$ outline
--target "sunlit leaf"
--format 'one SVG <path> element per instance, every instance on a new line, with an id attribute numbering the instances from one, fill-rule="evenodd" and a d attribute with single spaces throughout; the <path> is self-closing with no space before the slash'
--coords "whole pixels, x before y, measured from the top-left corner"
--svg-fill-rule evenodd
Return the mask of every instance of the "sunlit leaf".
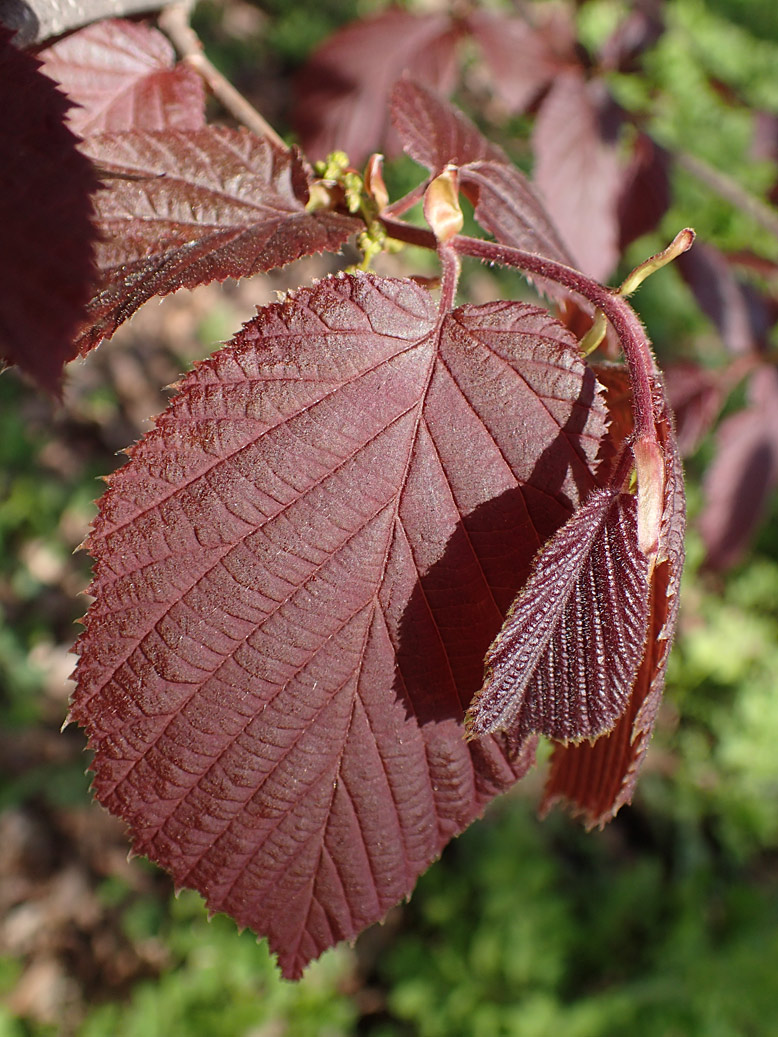
<path id="1" fill-rule="evenodd" d="M 136 850 L 167 866 L 179 884 L 199 888 L 210 905 L 268 936 L 286 975 L 298 976 L 307 961 L 338 940 L 355 936 L 407 893 L 445 844 L 527 769 L 533 757 L 533 738 L 514 751 L 501 736 L 466 743 L 461 721 L 482 679 L 483 657 L 538 550 L 595 484 L 591 471 L 606 422 L 596 385 L 570 334 L 541 308 L 506 301 L 439 314 L 429 293 L 414 283 L 363 275 L 325 280 L 261 310 L 228 347 L 194 369 L 158 426 L 133 449 L 131 461 L 113 477 L 88 544 L 97 562 L 92 604 L 82 639 L 72 717 L 86 727 L 95 756 L 95 795 L 131 825 Z"/>
<path id="2" fill-rule="evenodd" d="M 83 137 L 96 133 L 132 130 L 196 129 L 205 124 L 203 80 L 190 65 L 176 64 L 172 46 L 162 32 L 145 25 L 117 19 L 97 22 L 59 40 L 39 54 L 45 73 L 59 83 L 68 97 L 79 105 L 69 110 L 68 121 L 73 131 Z"/>
<path id="3" fill-rule="evenodd" d="M 248 132 L 211 126 L 196 131 L 136 132 L 92 136 L 82 147 L 102 169 L 119 174 L 96 196 L 97 226 L 101 236 L 97 256 L 100 278 L 78 346 L 83 353 L 99 343 L 151 297 L 231 277 L 239 277 L 281 266 L 307 254 L 336 249 L 361 225 L 356 219 L 325 210 L 307 211 L 308 187 L 304 165 L 294 154 Z"/>

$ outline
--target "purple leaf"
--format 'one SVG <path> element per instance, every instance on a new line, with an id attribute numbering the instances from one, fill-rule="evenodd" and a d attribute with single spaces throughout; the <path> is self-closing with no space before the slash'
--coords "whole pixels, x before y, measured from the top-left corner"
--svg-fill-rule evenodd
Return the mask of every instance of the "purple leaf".
<path id="1" fill-rule="evenodd" d="M 474 206 L 476 220 L 501 243 L 536 252 L 562 262 L 572 262 L 543 206 L 528 180 L 511 162 L 500 148 L 486 140 L 471 121 L 456 109 L 417 83 L 405 79 L 398 82 L 392 94 L 392 118 L 408 155 L 435 174 L 441 172 L 449 162 L 458 165 L 460 188 Z"/>
<path id="2" fill-rule="evenodd" d="M 351 23 L 328 38 L 309 60 L 298 78 L 293 122 L 306 152 L 313 160 L 321 158 L 334 149 L 344 150 L 355 165 L 363 162 L 370 153 L 380 150 L 392 156 L 398 149 L 387 137 L 388 125 L 387 109 L 391 88 L 404 70 L 410 70 L 418 78 L 447 94 L 453 86 L 458 32 L 447 14 L 417 15 L 395 8 L 371 18 Z"/>
<path id="3" fill-rule="evenodd" d="M 632 155 L 625 172 L 617 207 L 617 217 L 619 228 L 619 249 L 621 253 L 637 238 L 655 229 L 669 207 L 671 196 L 669 175 L 670 155 L 644 133 L 639 133 L 634 143 Z"/>
<path id="4" fill-rule="evenodd" d="M 51 393 L 57 392 L 63 364 L 74 357 L 73 336 L 84 314 L 94 270 L 93 249 L 95 234 L 91 224 L 91 195 L 99 185 L 90 163 L 77 149 L 77 140 L 64 123 L 71 105 L 51 80 L 39 71 L 40 62 L 12 46 L 10 34 L 0 24 L 0 104 L 4 113 L 0 130 L 0 153 L 2 165 L 2 189 L 0 193 L 0 359 L 17 365 Z"/>
<path id="5" fill-rule="evenodd" d="M 778 368 L 762 364 L 751 377 L 749 388 L 749 404 L 746 409 L 727 418 L 720 425 L 716 435 L 717 450 L 714 460 L 707 471 L 703 487 L 705 502 L 700 519 L 700 530 L 707 550 L 706 563 L 709 567 L 720 570 L 728 569 L 740 559 L 763 515 L 768 498 L 778 484 Z"/>
<path id="6" fill-rule="evenodd" d="M 486 10 L 476 10 L 467 17 L 468 27 L 480 49 L 494 91 L 510 112 L 524 112 L 557 75 L 572 64 L 577 64 L 575 33 L 568 11 L 555 8 L 540 26 L 531 25 L 525 17 L 512 17 Z"/>
<path id="7" fill-rule="evenodd" d="M 760 294 L 735 276 L 725 255 L 712 245 L 696 242 L 693 248 L 678 258 L 678 267 L 704 313 L 712 320 L 725 344 L 732 353 L 738 354 L 758 351 L 764 348 L 768 332 L 775 318 L 772 308 Z"/>
<path id="8" fill-rule="evenodd" d="M 557 801 L 568 803 L 590 826 L 603 825 L 613 817 L 622 806 L 631 802 L 638 776 L 648 748 L 662 696 L 667 663 L 677 621 L 680 583 L 684 560 L 685 498 L 682 467 L 668 411 L 659 389 L 657 430 L 665 458 L 665 493 L 658 554 L 650 580 L 650 610 L 645 649 L 626 710 L 612 731 L 593 742 L 555 746 L 543 806 L 545 812 Z"/>
<path id="9" fill-rule="evenodd" d="M 60 40 L 40 53 L 46 74 L 58 82 L 66 94 L 80 105 L 69 112 L 69 126 L 82 137 L 95 133 L 134 130 L 197 129 L 205 124 L 203 81 L 195 70 L 184 64 L 176 65 L 173 47 L 162 33 L 148 26 L 123 20 L 108 20 L 93 24 Z"/>
<path id="10" fill-rule="evenodd" d="M 645 51 L 655 45 L 664 32 L 663 7 L 663 0 L 638 0 L 630 11 L 603 45 L 599 55 L 600 62 L 604 68 L 629 73 L 638 72 L 640 65 L 639 60 Z"/>
<path id="11" fill-rule="evenodd" d="M 724 389 L 720 372 L 704 368 L 697 364 L 686 362 L 669 365 L 664 373 L 670 402 L 675 416 L 678 444 L 682 456 L 689 456 L 694 452 L 711 429 L 719 414 L 724 400 Z"/>
<path id="12" fill-rule="evenodd" d="M 580 72 L 568 72 L 557 77 L 539 109 L 532 135 L 535 164 L 533 180 L 556 227 L 575 258 L 576 267 L 602 282 L 612 273 L 619 256 L 619 231 L 617 208 L 624 180 L 624 172 L 619 152 L 619 135 L 621 119 L 601 80 L 586 81 Z"/>
<path id="13" fill-rule="evenodd" d="M 133 829 L 135 848 L 171 870 L 178 884 L 199 888 L 211 906 L 268 936 L 286 976 L 298 976 L 307 961 L 385 915 L 443 848 L 532 763 L 533 739 L 514 756 L 501 737 L 464 741 L 463 712 L 482 681 L 484 655 L 536 552 L 594 484 L 591 469 L 606 422 L 595 381 L 568 332 L 539 307 L 500 302 L 439 315 L 428 292 L 414 283 L 362 275 L 328 279 L 261 310 L 228 347 L 200 365 L 185 379 L 170 409 L 112 478 L 88 545 L 96 559 L 95 596 L 82 637 L 72 718 L 86 726 L 94 751 L 95 795 Z"/>
<path id="14" fill-rule="evenodd" d="M 96 198 L 97 226 L 101 236 L 97 257 L 100 278 L 79 343 L 82 354 L 97 345 L 151 297 L 231 277 L 240 277 L 282 266 L 302 256 L 338 248 L 362 223 L 357 219 L 324 210 L 305 211 L 308 192 L 305 169 L 299 158 L 248 132 L 210 126 L 197 131 L 135 132 L 92 136 L 84 145 L 85 152 L 104 169 L 133 177 L 112 179 Z"/>
<path id="15" fill-rule="evenodd" d="M 638 547 L 636 497 L 608 490 L 597 490 L 575 513 L 538 555 L 531 575 L 508 614 L 505 624 L 487 653 L 485 683 L 469 709 L 466 725 L 471 737 L 505 731 L 518 744 L 532 733 L 543 734 L 562 742 L 595 739 L 612 728 L 627 705 L 643 652 L 648 618 L 647 560 Z"/>

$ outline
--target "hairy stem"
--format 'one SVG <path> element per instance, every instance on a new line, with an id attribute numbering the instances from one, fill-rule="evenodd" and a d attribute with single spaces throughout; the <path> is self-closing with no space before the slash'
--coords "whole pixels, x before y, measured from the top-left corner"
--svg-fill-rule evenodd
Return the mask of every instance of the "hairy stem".
<path id="1" fill-rule="evenodd" d="M 285 143 L 263 117 L 215 67 L 205 55 L 201 41 L 189 23 L 190 2 L 178 2 L 172 4 L 160 13 L 158 25 L 168 36 L 183 60 L 197 71 L 217 99 L 239 122 L 258 135 L 269 139 L 281 148 L 286 149 Z"/>
<path id="2" fill-rule="evenodd" d="M 539 255 L 496 243 L 462 236 L 458 236 L 451 242 L 459 253 L 518 269 L 531 274 L 545 277 L 577 293 L 592 303 L 605 314 L 619 338 L 628 366 L 633 397 L 635 439 L 655 441 L 656 437 L 652 389 L 659 374 L 647 335 L 637 315 L 623 297 L 577 270 Z"/>
<path id="3" fill-rule="evenodd" d="M 440 313 L 444 314 L 453 308 L 461 269 L 461 262 L 457 250 L 448 242 L 441 242 L 438 247 L 438 254 L 442 269 L 441 284 Z"/>
<path id="4" fill-rule="evenodd" d="M 391 218 L 387 213 L 391 210 L 391 206 L 378 215 L 379 221 L 387 232 L 388 236 L 397 240 L 420 247 L 429 249 L 433 251 L 437 251 L 437 241 L 434 234 L 430 229 L 414 226 L 403 221 Z"/>

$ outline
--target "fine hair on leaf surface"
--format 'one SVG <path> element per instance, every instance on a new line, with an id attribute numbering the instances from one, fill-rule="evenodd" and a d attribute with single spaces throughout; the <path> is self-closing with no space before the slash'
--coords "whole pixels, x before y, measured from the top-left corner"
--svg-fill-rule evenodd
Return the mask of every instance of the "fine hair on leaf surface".
<path id="1" fill-rule="evenodd" d="M 554 743 L 543 806 L 563 800 L 589 824 L 602 824 L 631 798 L 656 717 L 677 613 L 685 521 L 682 473 L 664 383 L 643 326 L 625 298 L 671 251 L 656 253 L 616 290 L 603 285 L 633 237 L 655 228 L 666 207 L 668 157 L 616 103 L 602 69 L 624 69 L 650 45 L 654 24 L 638 18 L 628 39 L 615 33 L 590 64 L 582 61 L 573 19 L 561 11 L 524 16 L 478 11 L 424 14 L 391 9 L 343 28 L 318 48 L 299 77 L 296 117 L 306 151 L 284 144 L 259 116 L 241 129 L 207 123 L 202 68 L 171 21 L 97 23 L 56 41 L 35 61 L 1 38 L 4 59 L 19 67 L 25 107 L 39 106 L 58 124 L 53 153 L 66 171 L 63 195 L 86 230 L 77 247 L 52 223 L 61 264 L 73 263 L 75 289 L 59 316 L 13 327 L 3 354 L 55 390 L 62 362 L 107 340 L 149 300 L 214 282 L 243 278 L 346 247 L 353 268 L 294 289 L 256 313 L 230 341 L 180 379 L 170 405 L 110 478 L 86 545 L 95 563 L 69 714 L 88 733 L 96 798 L 129 825 L 134 846 L 207 901 L 268 940 L 285 976 L 295 978 L 327 948 L 384 918 L 448 844 L 532 767 L 540 734 Z M 469 45 L 482 74 L 507 109 L 531 121 L 532 177 L 446 98 Z M 524 277 L 545 300 L 459 303 L 460 275 L 468 256 Z M 772 433 L 757 434 L 776 386 L 761 372 L 725 462 L 774 456 Z M 440 277 L 381 276 L 370 262 L 405 245 L 421 246 L 438 256 Z M 418 186 L 390 201 L 378 153 L 359 166 L 379 144 L 419 163 Z M 732 500 L 710 500 L 710 555 L 720 557 Z M 609 321 L 607 349 L 621 348 L 623 365 L 588 362 Z M 707 257 L 719 273 L 713 298 L 732 287 L 723 259 Z M 485 237 L 464 236 L 463 196 Z M 9 239 L 18 245 L 29 226 L 9 211 Z M 25 355 L 17 336 L 39 330 L 45 342 Z M 45 226 L 29 223 L 33 250 L 45 251 Z M 688 229 L 669 246 L 674 257 L 692 246 Z M 403 218 L 419 200 L 429 228 Z M 510 49 L 521 44 L 528 61 L 511 71 Z M 14 169 L 14 197 L 24 195 L 23 177 Z M 51 290 L 66 295 L 61 273 Z"/>

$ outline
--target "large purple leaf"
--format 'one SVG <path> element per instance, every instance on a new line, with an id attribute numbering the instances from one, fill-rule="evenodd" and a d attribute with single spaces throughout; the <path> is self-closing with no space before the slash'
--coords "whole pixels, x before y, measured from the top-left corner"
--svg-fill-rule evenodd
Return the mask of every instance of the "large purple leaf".
<path id="1" fill-rule="evenodd" d="M 392 95 L 392 118 L 408 155 L 437 175 L 450 163 L 459 166 L 459 186 L 474 206 L 476 220 L 501 243 L 535 252 L 564 263 L 573 262 L 533 188 L 523 173 L 514 166 L 500 148 L 487 140 L 467 117 L 424 87 L 408 79 L 398 81 Z"/>
<path id="2" fill-rule="evenodd" d="M 15 48 L 6 29 L 0 25 L 0 103 L 4 115 L 0 123 L 0 236 L 0 359 L 18 365 L 51 392 L 57 391 L 63 363 L 74 357 L 73 336 L 83 316 L 94 271 L 90 195 L 99 185 L 89 162 L 77 149 L 77 140 L 64 123 L 70 104 L 53 82 L 39 71 L 39 61 Z"/>
<path id="3" fill-rule="evenodd" d="M 766 364 L 759 367 L 751 377 L 749 385 L 749 405 L 743 410 L 728 417 L 721 424 L 716 434 L 717 453 L 706 474 L 704 485 L 705 504 L 700 519 L 700 530 L 707 550 L 706 564 L 715 569 L 728 569 L 741 558 L 762 517 L 770 495 L 778 485 L 778 368 Z"/>
<path id="4" fill-rule="evenodd" d="M 131 130 L 197 129 L 205 124 L 203 81 L 195 70 L 184 64 L 176 65 L 173 47 L 161 32 L 145 25 L 122 20 L 107 20 L 95 23 L 58 41 L 40 53 L 45 73 L 58 82 L 67 95 L 79 105 L 69 112 L 69 125 L 82 138 L 95 133 Z"/>
<path id="5" fill-rule="evenodd" d="M 620 117 L 602 82 L 598 80 L 587 81 L 580 72 L 569 71 L 557 77 L 539 109 L 532 135 L 535 164 L 533 178 L 554 223 L 576 260 L 574 265 L 596 279 L 603 281 L 611 274 L 619 256 L 619 237 L 618 204 L 624 180 L 624 172 L 619 152 Z"/>
<path id="6" fill-rule="evenodd" d="M 606 824 L 625 804 L 630 803 L 651 738 L 663 691 L 667 664 L 677 622 L 680 584 L 684 561 L 685 503 L 682 466 L 669 414 L 661 388 L 657 387 L 658 438 L 665 457 L 665 491 L 658 552 L 650 579 L 650 610 L 645 649 L 626 710 L 611 731 L 595 741 L 555 747 L 545 793 L 544 810 L 560 800 L 572 806 L 590 826 Z"/>
<path id="7" fill-rule="evenodd" d="M 353 22 L 329 37 L 311 57 L 298 78 L 293 120 L 306 154 L 315 160 L 336 149 L 345 151 L 353 163 L 361 163 L 371 152 L 380 151 L 392 155 L 397 149 L 387 137 L 388 125 L 387 108 L 391 87 L 406 69 L 433 87 L 447 92 L 453 87 L 458 30 L 447 14 L 418 15 L 394 8 L 373 17 Z"/>
<path id="8" fill-rule="evenodd" d="M 426 290 L 413 283 L 362 275 L 327 279 L 259 312 L 229 346 L 198 366 L 182 383 L 178 398 L 111 481 L 88 545 L 96 560 L 93 603 L 82 635 L 72 718 L 86 726 L 94 751 L 95 793 L 133 828 L 135 848 L 167 866 L 179 884 L 198 888 L 210 905 L 269 937 L 286 976 L 298 976 L 307 961 L 341 938 L 351 938 L 406 894 L 444 845 L 522 774 L 532 759 L 532 738 L 514 755 L 500 736 L 465 742 L 463 713 L 482 680 L 483 656 L 536 553 L 594 484 L 591 469 L 606 422 L 596 385 L 571 335 L 542 309 L 515 302 L 463 307 L 441 318 Z"/>
<path id="9" fill-rule="evenodd" d="M 304 166 L 296 155 L 246 131 L 209 126 L 197 131 L 135 132 L 95 136 L 84 143 L 84 151 L 104 169 L 118 174 L 96 198 L 97 226 L 102 238 L 97 253 L 100 281 L 88 309 L 88 320 L 78 341 L 82 353 L 97 345 L 151 297 L 229 277 L 241 277 L 283 265 L 302 256 L 326 250 L 335 251 L 362 223 L 354 218 L 324 210 L 305 211 L 308 191 Z"/>
<path id="10" fill-rule="evenodd" d="M 485 682 L 469 709 L 466 724 L 471 737 L 503 731 L 519 744 L 532 733 L 544 734 L 560 742 L 592 740 L 612 729 L 626 708 L 643 653 L 648 617 L 648 563 L 638 545 L 636 497 L 604 489 L 595 491 L 539 553 L 531 575 L 508 614 L 504 626 L 487 653 Z"/>

